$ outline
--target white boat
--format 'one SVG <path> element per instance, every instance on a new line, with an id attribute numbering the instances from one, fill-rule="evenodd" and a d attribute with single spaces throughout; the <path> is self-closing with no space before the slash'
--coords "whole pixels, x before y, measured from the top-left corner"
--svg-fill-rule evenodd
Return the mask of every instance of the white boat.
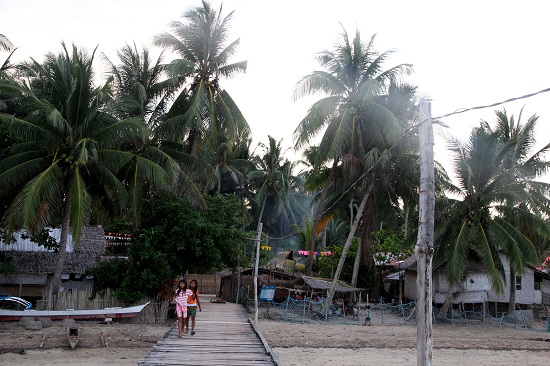
<path id="1" fill-rule="evenodd" d="M 149 301 L 145 304 L 129 307 L 115 307 L 100 309 L 87 309 L 77 310 L 73 309 L 61 310 L 36 310 L 28 308 L 22 310 L 4 309 L 0 309 L 0 320 L 18 320 L 24 317 L 41 318 L 49 318 L 53 320 L 59 320 L 67 318 L 78 319 L 85 319 L 126 318 L 133 317 L 140 313 L 144 307 L 148 305 Z M 30 304 L 25 300 L 18 298 L 9 296 L 0 297 L 0 300 L 6 301 L 12 301 L 28 307 Z"/>

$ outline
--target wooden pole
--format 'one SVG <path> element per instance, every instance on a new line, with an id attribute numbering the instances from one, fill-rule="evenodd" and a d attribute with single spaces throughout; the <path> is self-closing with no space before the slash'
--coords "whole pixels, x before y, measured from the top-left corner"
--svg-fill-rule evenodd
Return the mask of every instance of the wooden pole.
<path id="1" fill-rule="evenodd" d="M 431 106 L 429 101 L 425 99 L 420 100 L 419 109 L 420 181 L 419 210 L 419 227 L 418 238 L 415 250 L 417 258 L 417 287 L 418 291 L 417 312 L 418 319 L 417 326 L 417 366 L 432 366 L 432 360 L 432 272 L 435 197 L 434 184 L 434 157 L 433 148 L 434 142 L 431 115 Z"/>
<path id="2" fill-rule="evenodd" d="M 262 228 L 263 224 L 260 222 L 258 225 L 258 229 L 257 238 L 255 239 L 256 243 L 256 255 L 254 275 L 254 296 L 255 316 L 255 325 L 257 325 L 258 321 L 258 271 L 259 263 L 260 247 Z"/>

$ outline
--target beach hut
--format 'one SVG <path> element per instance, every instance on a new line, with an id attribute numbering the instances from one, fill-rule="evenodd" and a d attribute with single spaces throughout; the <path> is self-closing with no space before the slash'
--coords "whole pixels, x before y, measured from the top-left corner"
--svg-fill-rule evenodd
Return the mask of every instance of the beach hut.
<path id="1" fill-rule="evenodd" d="M 284 301 L 288 294 L 287 288 L 290 288 L 292 283 L 296 280 L 295 276 L 278 271 L 262 268 L 258 268 L 258 292 L 259 294 L 262 286 L 267 285 L 277 286 L 273 300 L 277 302 Z M 232 272 L 221 276 L 220 285 L 220 290 L 218 296 L 226 301 L 233 302 L 237 302 L 237 288 L 239 272 Z M 240 284 L 241 296 L 246 296 L 250 298 L 254 298 L 254 268 L 248 268 L 240 271 Z"/>
<path id="2" fill-rule="evenodd" d="M 326 298 L 332 286 L 332 279 L 312 277 L 308 276 L 301 276 L 293 283 L 292 287 L 304 293 L 308 298 L 313 299 L 317 297 Z M 361 292 L 365 290 L 361 288 L 355 288 L 343 281 L 339 280 L 336 285 L 334 298 L 332 299 L 337 307 L 344 315 L 346 312 L 346 308 L 351 308 L 352 304 L 346 303 L 347 295 L 354 294 L 356 298 L 361 298 Z"/>
<path id="3" fill-rule="evenodd" d="M 0 241 L 0 251 L 9 258 L 14 268 L 13 272 L 9 274 L 0 274 L 0 282 L 4 293 L 13 296 L 22 297 L 34 301 L 41 298 L 52 278 L 57 260 L 58 253 L 41 247 L 20 235 L 16 235 L 16 243 L 7 245 Z M 61 277 L 63 289 L 67 292 L 73 292 L 73 290 L 84 290 L 92 288 L 94 279 L 85 275 L 86 271 L 96 267 L 100 264 L 101 258 L 105 253 L 106 243 L 104 229 L 100 226 L 85 226 L 80 241 L 77 246 L 70 239 L 67 248 L 67 255 Z M 50 235 L 59 241 L 60 229 L 50 229 Z"/>
<path id="4" fill-rule="evenodd" d="M 465 310 L 486 311 L 495 316 L 501 316 L 506 312 L 510 296 L 510 266 L 506 254 L 499 253 L 504 267 L 505 279 L 504 293 L 497 293 L 492 289 L 487 274 L 478 258 L 472 257 L 467 263 L 461 281 L 457 284 L 451 286 L 446 276 L 442 266 L 434 267 L 432 276 L 433 282 L 433 301 L 435 305 L 443 305 L 450 293 L 450 303 L 459 311 Z M 550 303 L 550 275 L 531 266 L 527 266 L 523 273 L 516 275 L 516 303 L 517 307 L 527 311 L 528 317 L 532 308 L 542 308 L 541 315 Z M 401 264 L 401 269 L 405 271 L 404 278 L 404 297 L 410 299 L 416 299 L 416 258 L 414 254 Z"/>

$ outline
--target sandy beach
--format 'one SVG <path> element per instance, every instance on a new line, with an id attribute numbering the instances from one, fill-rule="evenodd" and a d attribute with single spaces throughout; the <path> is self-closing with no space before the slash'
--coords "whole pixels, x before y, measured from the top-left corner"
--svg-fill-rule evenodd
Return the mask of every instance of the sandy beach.
<path id="1" fill-rule="evenodd" d="M 416 365 L 416 327 L 411 325 L 399 326 L 380 326 L 305 324 L 260 320 L 259 328 L 284 365 L 291 366 L 313 364 L 317 366 L 330 365 Z M 80 340 L 75 350 L 69 348 L 64 327 L 51 327 L 40 330 L 26 330 L 15 322 L 0 322 L 0 365 L 37 366 L 77 365 L 81 366 L 104 365 L 135 365 L 169 329 L 173 323 L 159 325 L 116 323 L 109 325 L 92 322 L 79 322 Z M 450 326 L 434 326 L 433 365 L 548 365 L 550 358 L 550 333 L 521 329 L 474 326 Z M 200 317 L 197 321 L 197 329 L 200 329 Z"/>

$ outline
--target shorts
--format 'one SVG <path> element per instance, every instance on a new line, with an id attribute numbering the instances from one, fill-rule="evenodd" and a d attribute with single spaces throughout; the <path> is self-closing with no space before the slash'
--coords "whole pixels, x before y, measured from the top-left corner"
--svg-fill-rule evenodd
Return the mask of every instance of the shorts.
<path id="1" fill-rule="evenodd" d="M 179 304 L 176 304 L 176 314 L 178 318 L 181 317 L 186 318 L 187 316 L 187 307 L 183 307 Z"/>
<path id="2" fill-rule="evenodd" d="M 197 312 L 197 306 L 188 306 L 187 311 L 188 316 L 194 316 Z"/>

